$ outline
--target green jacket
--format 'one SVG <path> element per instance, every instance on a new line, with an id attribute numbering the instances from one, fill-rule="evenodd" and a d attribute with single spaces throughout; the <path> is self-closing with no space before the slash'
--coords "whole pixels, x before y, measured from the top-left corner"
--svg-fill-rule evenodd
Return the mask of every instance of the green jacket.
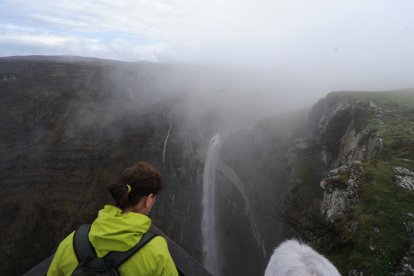
<path id="1" fill-rule="evenodd" d="M 151 220 L 148 216 L 141 214 L 132 212 L 122 213 L 120 209 L 114 206 L 106 205 L 103 209 L 99 211 L 98 218 L 92 223 L 89 235 L 89 239 L 94 247 L 98 257 L 102 257 L 111 251 L 126 251 L 138 243 L 141 238 L 148 230 L 151 224 Z M 161 235 L 154 238 L 139 251 L 119 267 L 119 271 L 121 275 L 163 275 L 174 276 L 179 275 L 168 249 L 166 240 Z M 73 232 L 61 242 L 57 250 L 47 274 L 49 276 L 66 275 L 70 275 L 76 267 L 78 263 L 73 247 L 73 242 L 74 232 Z"/>

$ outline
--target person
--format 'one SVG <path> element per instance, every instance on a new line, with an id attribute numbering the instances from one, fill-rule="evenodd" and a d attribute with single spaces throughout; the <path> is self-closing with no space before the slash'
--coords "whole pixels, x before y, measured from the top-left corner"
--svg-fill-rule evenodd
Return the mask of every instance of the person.
<path id="1" fill-rule="evenodd" d="M 98 216 L 92 224 L 88 237 L 98 257 L 102 257 L 111 251 L 127 251 L 136 245 L 151 226 L 151 221 L 149 214 L 156 200 L 156 196 L 163 187 L 160 175 L 151 165 L 145 162 L 138 162 L 130 166 L 123 171 L 116 183 L 109 186 L 109 191 L 115 202 L 115 206 L 105 205 L 103 209 L 99 211 Z M 165 238 L 156 236 L 117 269 L 121 275 L 157 275 L 174 276 L 179 275 L 169 252 Z M 74 231 L 61 242 L 52 261 L 47 274 L 48 276 L 71 275 L 78 264 L 73 245 Z"/>
<path id="2" fill-rule="evenodd" d="M 340 276 L 340 274 L 334 265 L 328 260 L 306 244 L 302 244 L 293 238 L 284 242 L 276 248 L 265 270 L 265 276 Z"/>

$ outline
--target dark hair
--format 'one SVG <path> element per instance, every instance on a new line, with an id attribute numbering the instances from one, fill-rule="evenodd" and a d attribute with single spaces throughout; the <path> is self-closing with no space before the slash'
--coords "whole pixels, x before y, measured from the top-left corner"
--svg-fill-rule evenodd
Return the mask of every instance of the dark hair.
<path id="1" fill-rule="evenodd" d="M 152 193 L 155 195 L 161 191 L 163 187 L 160 174 L 149 164 L 145 162 L 137 162 L 125 169 L 121 174 L 117 182 L 109 186 L 108 189 L 117 206 L 122 209 L 124 209 L 136 205 L 140 200 L 142 198 Z M 132 189 L 128 192 L 128 184 Z"/>

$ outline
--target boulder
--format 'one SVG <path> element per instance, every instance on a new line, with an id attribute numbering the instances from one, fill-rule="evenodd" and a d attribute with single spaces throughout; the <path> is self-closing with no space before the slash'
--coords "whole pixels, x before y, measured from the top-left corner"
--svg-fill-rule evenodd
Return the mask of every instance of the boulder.
<path id="1" fill-rule="evenodd" d="M 411 191 L 414 191 L 414 173 L 412 170 L 402 167 L 398 166 L 393 168 L 393 170 L 395 174 L 395 184 L 403 188 L 407 189 Z"/>

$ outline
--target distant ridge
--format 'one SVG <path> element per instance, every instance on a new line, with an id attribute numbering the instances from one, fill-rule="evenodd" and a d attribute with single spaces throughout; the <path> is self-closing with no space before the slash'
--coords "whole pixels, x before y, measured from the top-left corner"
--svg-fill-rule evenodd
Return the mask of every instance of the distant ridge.
<path id="1" fill-rule="evenodd" d="M 394 93 L 414 93 L 414 87 L 403 87 L 401 88 L 390 89 L 382 90 L 343 90 L 333 91 L 329 93 L 328 94 L 328 95 L 332 94 L 333 95 L 346 95 L 344 94 L 352 95 L 363 94 L 372 95 L 377 94 L 377 95 L 381 94 Z"/>
<path id="2" fill-rule="evenodd" d="M 40 61 L 65 62 L 84 62 L 103 63 L 101 62 L 108 63 L 128 63 L 128 62 L 106 59 L 91 57 L 74 56 L 62 55 L 50 55 L 52 56 L 44 55 L 25 55 L 21 56 L 14 56 L 0 57 L 0 60 L 19 60 Z"/>

